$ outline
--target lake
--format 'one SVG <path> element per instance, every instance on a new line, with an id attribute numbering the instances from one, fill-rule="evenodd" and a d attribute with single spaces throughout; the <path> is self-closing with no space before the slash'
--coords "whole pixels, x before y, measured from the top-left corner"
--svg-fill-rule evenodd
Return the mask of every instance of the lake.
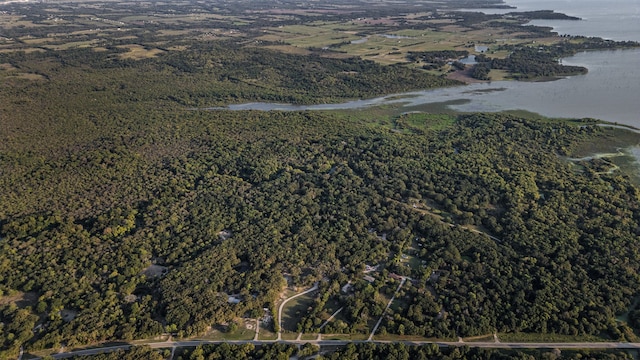
<path id="1" fill-rule="evenodd" d="M 506 0 L 506 4 L 517 7 L 517 11 L 527 11 L 545 9 L 563 13 L 584 19 L 580 21 L 560 20 L 538 20 L 531 22 L 533 25 L 550 26 L 556 31 L 561 34 L 593 36 L 622 41 L 627 40 L 640 41 L 640 0 Z"/>
<path id="2" fill-rule="evenodd" d="M 483 9 L 464 9 L 462 10 L 481 12 L 488 14 L 503 14 L 511 12 L 542 10 L 550 10 L 581 18 L 581 21 L 561 20 L 536 20 L 531 22 L 532 25 L 553 27 L 559 34 L 593 36 L 622 41 L 629 40 L 640 41 L 640 0 L 506 0 L 505 4 L 516 9 L 491 8 Z"/>
<path id="3" fill-rule="evenodd" d="M 353 109 L 390 104 L 398 105 L 401 111 L 428 109 L 430 105 L 443 104 L 457 111 L 474 112 L 496 112 L 506 110 L 525 110 L 550 117 L 575 118 L 595 118 L 640 128 L 640 49 L 583 52 L 562 60 L 565 65 L 579 65 L 590 69 L 586 75 L 574 76 L 546 82 L 529 82 L 501 81 L 391 95 L 372 99 L 359 100 L 342 103 L 304 106 L 262 103 L 231 105 L 228 109 L 241 110 L 247 109 L 262 110 L 312 110 Z M 640 0 L 507 0 L 506 4 L 518 8 L 511 11 L 553 10 L 582 18 L 582 21 L 558 20 L 532 22 L 538 25 L 551 26 L 562 34 L 594 36 L 623 41 L 628 40 L 640 41 Z M 632 147 L 625 152 L 640 160 L 640 147 Z M 481 9 L 488 13 L 504 13 L 505 9 Z"/>
<path id="4" fill-rule="evenodd" d="M 590 71 L 585 75 L 567 77 L 555 81 L 537 82 L 499 81 L 389 95 L 377 98 L 351 101 L 337 104 L 305 105 L 296 105 L 265 103 L 254 103 L 231 105 L 227 108 L 234 110 L 317 110 L 352 109 L 391 104 L 395 104 L 409 111 L 424 105 L 439 103 L 455 103 L 448 106 L 455 110 L 471 112 L 491 112 L 521 109 L 552 117 L 577 118 L 590 117 L 632 126 L 640 128 L 640 55 L 640 49 L 611 51 L 585 52 L 563 59 L 563 64 L 586 66 Z"/>
<path id="5" fill-rule="evenodd" d="M 330 104 L 303 106 L 280 104 L 254 103 L 228 106 L 230 109 L 279 110 L 322 110 L 359 108 L 389 104 L 398 104 L 409 110 L 436 103 L 447 103 L 452 109 L 460 111 L 496 111 L 521 109 L 552 117 L 577 118 L 590 117 L 640 128 L 640 49 L 584 52 L 562 60 L 563 64 L 584 66 L 590 70 L 586 75 L 574 76 L 548 82 L 530 82 L 500 81 L 433 90 L 419 91 L 371 99 L 351 101 L 339 104 Z M 544 22 L 548 25 L 572 27 L 577 33 L 626 40 L 640 40 L 640 0 L 507 0 L 505 4 L 517 7 L 517 11 L 554 10 L 583 18 L 583 21 L 558 20 Z M 491 14 L 492 9 L 481 9 Z M 504 13 L 504 8 L 495 10 Z"/>

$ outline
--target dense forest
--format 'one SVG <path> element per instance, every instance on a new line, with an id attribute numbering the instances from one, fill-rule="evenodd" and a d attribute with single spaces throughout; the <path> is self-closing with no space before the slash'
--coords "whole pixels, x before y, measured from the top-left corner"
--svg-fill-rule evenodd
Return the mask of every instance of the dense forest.
<path id="1" fill-rule="evenodd" d="M 231 344 L 208 345 L 176 350 L 173 358 L 177 360 L 215 360 L 219 359 L 256 360 L 287 360 L 294 356 L 298 356 L 302 358 L 318 353 L 317 347 L 310 344 L 306 344 L 299 349 L 295 345 L 276 344 L 267 344 L 256 347 L 250 344 L 241 345 Z M 71 358 L 74 360 L 160 360 L 165 359 L 171 356 L 171 350 L 156 351 L 144 346 L 137 346 L 128 351 L 118 351 L 104 354 L 89 356 L 77 356 Z"/>
<path id="2" fill-rule="evenodd" d="M 564 351 L 557 350 L 539 351 L 520 351 L 492 350 L 464 347 L 443 349 L 433 345 L 420 347 L 416 346 L 408 346 L 402 343 L 390 345 L 362 344 L 351 344 L 322 358 L 330 360 L 355 360 L 392 359 L 396 360 L 407 359 L 419 359 L 423 360 L 432 359 L 457 360 L 501 360 L 511 359 L 522 360 L 545 359 L 572 359 L 614 360 L 631 359 L 631 355 L 623 351 L 612 352 Z"/>
<path id="3" fill-rule="evenodd" d="M 2 67 L 29 77 L 5 76 L 0 84 L 0 306 L 0 358 L 16 357 L 21 346 L 27 351 L 67 348 L 109 340 L 129 340 L 171 333 L 178 338 L 203 334 L 213 325 L 274 313 L 284 287 L 320 284 L 313 305 L 300 318 L 296 331 L 316 332 L 329 303 L 344 307 L 342 318 L 321 331 L 332 333 L 367 334 L 374 319 L 385 314 L 379 333 L 452 339 L 494 333 L 546 333 L 597 337 L 625 341 L 634 340 L 640 324 L 636 299 L 640 278 L 640 200 L 638 189 L 606 159 L 573 163 L 566 160 L 581 144 L 606 140 L 611 134 L 593 121 L 537 121 L 506 114 L 392 115 L 382 112 L 288 112 L 230 111 L 216 106 L 249 101 L 316 103 L 458 84 L 405 66 L 388 66 L 353 58 L 338 59 L 288 54 L 230 41 L 176 42 L 164 46 L 186 48 L 139 60 L 121 58 L 122 48 L 0 53 Z M 384 302 L 398 288 L 398 303 L 385 313 Z M 258 358 L 271 348 L 244 349 L 247 358 Z M 370 281 L 362 278 L 367 265 L 378 266 Z M 353 350 L 353 346 L 344 351 L 389 352 L 396 348 Z M 406 355 L 426 349 L 397 349 Z M 615 320 L 619 314 L 628 314 L 629 322 Z M 494 358 L 480 350 L 475 358 Z M 223 352 L 229 349 L 213 348 L 197 351 Z M 410 278 L 399 288 L 399 275 Z M 293 354 L 293 347 L 273 351 Z M 351 292 L 340 290 L 351 281 Z"/>

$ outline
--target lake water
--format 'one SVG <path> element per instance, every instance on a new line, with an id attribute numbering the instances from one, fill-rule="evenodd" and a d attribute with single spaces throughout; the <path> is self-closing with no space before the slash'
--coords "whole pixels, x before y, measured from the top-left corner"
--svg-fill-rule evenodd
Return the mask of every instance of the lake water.
<path id="1" fill-rule="evenodd" d="M 541 9 L 547 9 L 582 18 L 582 21 L 553 20 L 537 20 L 531 23 L 535 25 L 551 26 L 556 31 L 562 34 L 593 36 L 616 40 L 629 40 L 640 41 L 640 0 L 505 0 L 508 5 L 515 6 L 521 11 L 525 11 Z"/>
<path id="2" fill-rule="evenodd" d="M 468 100 L 466 104 L 453 106 L 454 109 L 462 111 L 494 111 L 518 109 L 527 110 L 551 117 L 579 118 L 591 117 L 633 126 L 640 128 L 640 56 L 640 49 L 600 52 L 584 52 L 563 60 L 563 64 L 585 66 L 590 70 L 586 75 L 574 76 L 554 81 L 529 83 L 525 82 L 506 81 L 469 85 L 459 94 L 460 98 Z"/>
<path id="3" fill-rule="evenodd" d="M 640 0 L 505 0 L 505 4 L 517 9 L 465 9 L 469 11 L 476 11 L 488 14 L 504 14 L 510 12 L 521 11 L 550 10 L 581 18 L 581 21 L 561 20 L 536 20 L 530 23 L 534 25 L 553 27 L 559 34 L 594 36 L 620 41 L 629 40 L 640 41 Z"/>
<path id="4" fill-rule="evenodd" d="M 548 82 L 529 82 L 501 81 L 391 95 L 372 99 L 352 101 L 344 103 L 303 106 L 280 104 L 256 103 L 229 106 L 230 109 L 281 110 L 311 110 L 354 109 L 394 103 L 402 111 L 420 110 L 436 104 L 444 104 L 455 110 L 469 112 L 496 112 L 506 110 L 526 110 L 550 117 L 577 118 L 595 118 L 640 128 L 640 49 L 625 50 L 583 52 L 562 60 L 563 64 L 584 66 L 590 70 L 586 75 L 574 76 Z M 506 0 L 507 5 L 516 6 L 517 10 L 498 9 L 494 12 L 490 9 L 481 9 L 485 13 L 501 13 L 513 11 L 553 10 L 582 18 L 581 21 L 560 20 L 548 21 L 534 21 L 538 25 L 551 26 L 561 34 L 593 36 L 623 41 L 627 40 L 640 41 L 640 0 Z M 624 151 L 636 159 L 636 173 L 640 162 L 640 147 L 636 146 Z M 636 180 L 640 183 L 640 174 Z"/>
<path id="5" fill-rule="evenodd" d="M 579 118 L 590 117 L 632 126 L 640 128 L 640 53 L 639 49 L 600 52 L 584 52 L 563 60 L 564 64 L 585 66 L 590 70 L 586 75 L 574 76 L 547 82 L 530 82 L 500 81 L 405 93 L 370 99 L 352 101 L 338 104 L 298 105 L 263 103 L 254 103 L 231 105 L 227 108 L 234 110 L 314 110 L 351 109 L 390 104 L 395 104 L 409 111 L 426 104 L 443 103 L 456 103 L 448 106 L 459 111 L 496 111 L 521 109 L 552 117 Z"/>
<path id="6" fill-rule="evenodd" d="M 550 82 L 527 82 L 501 81 L 441 89 L 412 92 L 371 99 L 353 101 L 340 104 L 328 104 L 307 106 L 255 103 L 229 106 L 230 109 L 283 110 L 321 110 L 358 108 L 388 104 L 398 104 L 409 110 L 436 103 L 448 103 L 451 108 L 461 111 L 496 111 L 521 109 L 552 117 L 577 118 L 591 117 L 640 128 L 640 49 L 597 52 L 584 52 L 563 60 L 563 64 L 586 66 L 589 70 L 587 75 L 574 76 Z M 569 33 L 597 36 L 619 40 L 640 40 L 640 0 L 506 0 L 507 5 L 517 7 L 516 11 L 553 10 L 584 18 L 580 21 L 558 20 L 544 22 L 549 25 L 574 29 Z M 489 14 L 492 9 L 481 9 Z M 496 10 L 504 13 L 504 8 Z"/>

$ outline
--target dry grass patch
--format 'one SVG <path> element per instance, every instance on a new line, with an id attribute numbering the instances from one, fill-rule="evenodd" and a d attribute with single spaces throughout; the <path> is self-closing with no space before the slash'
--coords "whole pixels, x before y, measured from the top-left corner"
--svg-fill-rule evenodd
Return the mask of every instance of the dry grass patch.
<path id="1" fill-rule="evenodd" d="M 493 58 L 501 58 L 501 59 L 505 58 L 510 55 L 511 52 L 507 50 L 503 50 L 501 51 L 495 51 L 490 53 L 492 59 Z"/>
<path id="2" fill-rule="evenodd" d="M 22 307 L 36 304 L 38 300 L 38 295 L 34 292 L 16 292 L 16 293 L 9 295 L 4 296 L 0 296 L 0 305 L 15 304 Z"/>
<path id="3" fill-rule="evenodd" d="M 345 59 L 353 57 L 353 55 L 345 53 L 335 52 L 325 52 L 327 53 L 322 53 L 322 56 L 326 58 L 339 59 Z"/>
<path id="4" fill-rule="evenodd" d="M 278 41 L 283 40 L 286 38 L 284 36 L 271 33 L 265 33 L 265 34 L 255 38 L 256 40 L 263 41 Z"/>
<path id="5" fill-rule="evenodd" d="M 168 268 L 164 266 L 154 264 L 149 266 L 142 270 L 141 274 L 143 274 L 149 278 L 155 278 L 163 276 L 168 270 Z"/>
<path id="6" fill-rule="evenodd" d="M 13 71 L 18 69 L 12 65 L 8 63 L 0 63 L 0 70 L 9 71 Z"/>
<path id="7" fill-rule="evenodd" d="M 49 42 L 54 40 L 55 39 L 47 38 L 32 38 L 28 37 L 26 38 L 21 38 L 22 42 L 29 45 L 38 45 L 45 44 Z"/>
<path id="8" fill-rule="evenodd" d="M 58 33 L 52 35 L 54 36 L 66 36 L 70 35 L 71 36 L 88 35 L 92 35 L 100 31 L 93 29 L 88 29 L 86 30 L 80 30 L 71 32 L 67 34 L 65 33 Z"/>
<path id="9" fill-rule="evenodd" d="M 29 47 L 31 48 L 16 48 L 0 49 L 0 53 L 10 53 L 20 51 L 27 53 L 38 52 L 45 52 L 46 50 L 39 48 Z"/>
<path id="10" fill-rule="evenodd" d="M 81 48 L 92 47 L 96 42 L 96 40 L 89 40 L 90 41 L 67 42 L 69 43 L 58 44 L 44 45 L 47 49 L 54 50 L 66 50 L 74 48 Z"/>
<path id="11" fill-rule="evenodd" d="M 19 73 L 12 76 L 11 77 L 23 79 L 36 81 L 37 80 L 43 80 L 47 79 L 42 75 L 33 73 Z"/>
<path id="12" fill-rule="evenodd" d="M 37 25 L 30 21 L 24 20 L 22 19 L 26 16 L 22 15 L 4 15 L 0 17 L 0 27 L 7 28 L 11 28 L 21 26 L 28 28 L 39 27 L 46 25 Z"/>
<path id="13" fill-rule="evenodd" d="M 123 59 L 128 59 L 139 60 L 143 59 L 152 58 L 164 52 L 165 51 L 156 48 L 148 49 L 140 45 L 134 44 L 128 45 L 118 46 L 118 48 L 126 49 L 130 50 L 125 53 L 119 54 L 119 57 Z"/>
<path id="14" fill-rule="evenodd" d="M 433 15 L 433 12 L 417 12 L 419 13 L 409 14 L 405 16 L 406 17 L 404 18 L 414 20 L 412 19 L 422 18 L 424 17 Z"/>
<path id="15" fill-rule="evenodd" d="M 493 69 L 488 73 L 489 78 L 493 81 L 499 81 L 507 79 L 509 77 L 509 73 L 507 71 L 503 70 L 497 70 Z"/>
<path id="16" fill-rule="evenodd" d="M 558 38 L 552 37 L 547 37 L 545 38 L 539 38 L 535 40 L 536 42 L 536 44 L 551 45 L 558 43 Z"/>
<path id="17" fill-rule="evenodd" d="M 167 48 L 170 51 L 184 51 L 190 48 L 188 46 L 180 45 L 178 46 L 174 46 Z"/>
<path id="18" fill-rule="evenodd" d="M 137 40 L 138 38 L 137 36 L 129 35 L 130 36 L 126 36 L 116 37 L 112 39 L 114 40 Z"/>
<path id="19" fill-rule="evenodd" d="M 42 24 L 51 25 L 63 25 L 71 24 L 72 22 L 59 18 L 53 18 L 55 19 L 51 19 L 45 20 L 41 22 Z"/>
<path id="20" fill-rule="evenodd" d="M 157 34 L 160 36 L 173 36 L 188 35 L 192 33 L 194 31 L 190 30 L 163 30 L 165 29 L 157 31 Z"/>
<path id="21" fill-rule="evenodd" d="M 432 19 L 434 20 L 430 20 L 426 21 L 426 23 L 439 25 L 440 24 L 452 24 L 456 23 L 456 20 L 450 19 Z"/>
<path id="22" fill-rule="evenodd" d="M 384 65 L 390 65 L 400 63 L 406 63 L 407 61 L 404 56 L 404 54 L 402 55 L 396 55 L 383 54 L 369 58 L 372 60 Z"/>

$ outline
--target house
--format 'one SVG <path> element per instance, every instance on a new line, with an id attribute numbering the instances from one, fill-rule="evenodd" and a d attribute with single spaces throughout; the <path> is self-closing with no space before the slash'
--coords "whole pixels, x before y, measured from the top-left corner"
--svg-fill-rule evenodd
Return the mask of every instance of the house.
<path id="1" fill-rule="evenodd" d="M 348 294 L 346 293 L 348 293 L 352 290 L 353 286 L 352 287 L 351 282 L 346 283 L 341 289 L 342 293 Z"/>

